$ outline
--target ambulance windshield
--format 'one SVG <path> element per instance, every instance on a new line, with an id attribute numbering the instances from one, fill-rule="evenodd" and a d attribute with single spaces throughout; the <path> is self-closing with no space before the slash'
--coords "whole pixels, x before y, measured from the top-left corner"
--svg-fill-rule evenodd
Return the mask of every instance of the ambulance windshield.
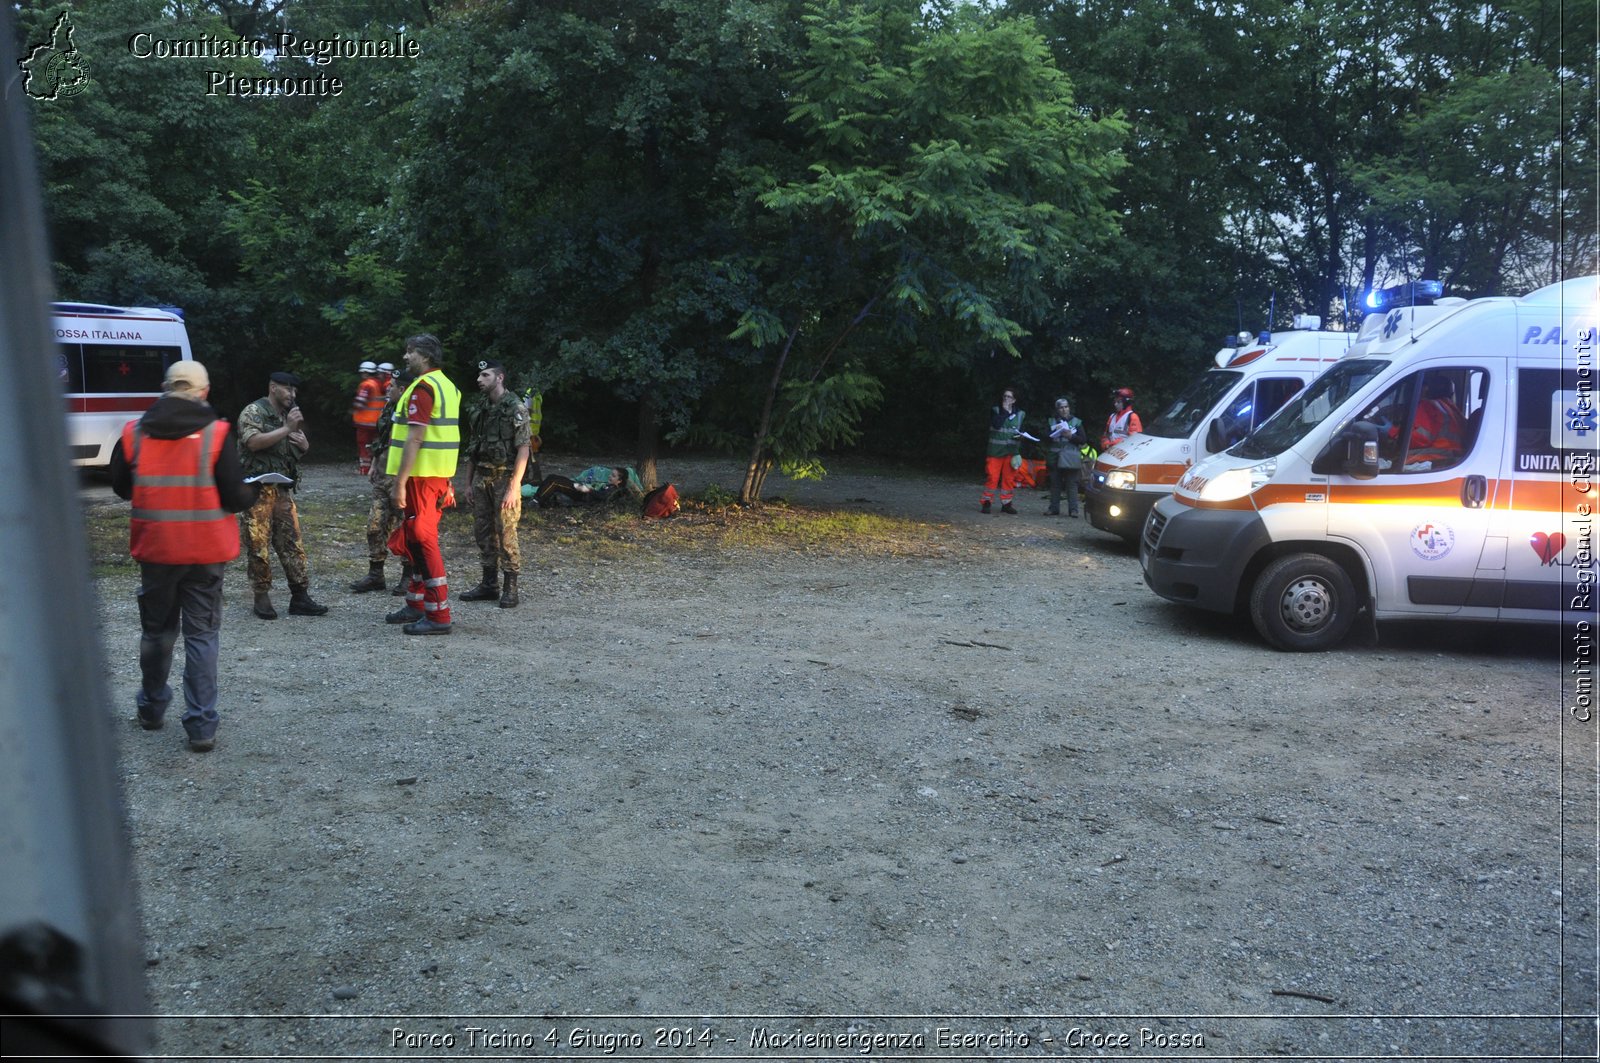
<path id="1" fill-rule="evenodd" d="M 1154 420 L 1143 427 L 1143 434 L 1166 438 L 1185 438 L 1192 434 L 1217 403 L 1244 375 L 1238 371 L 1208 371 L 1194 381 Z"/>
<path id="2" fill-rule="evenodd" d="M 1359 359 L 1339 363 L 1320 377 L 1245 439 L 1229 450 L 1229 454 L 1247 458 L 1264 458 L 1279 455 L 1297 444 L 1314 428 L 1342 407 L 1351 396 L 1362 388 L 1388 364 L 1380 359 Z"/>

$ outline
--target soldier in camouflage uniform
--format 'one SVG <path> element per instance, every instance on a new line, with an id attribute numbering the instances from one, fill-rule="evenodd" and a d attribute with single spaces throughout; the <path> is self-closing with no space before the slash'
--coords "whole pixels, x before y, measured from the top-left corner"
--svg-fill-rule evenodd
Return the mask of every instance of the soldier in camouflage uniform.
<path id="1" fill-rule="evenodd" d="M 269 549 L 276 552 L 291 591 L 290 615 L 317 616 L 327 613 L 328 607 L 310 599 L 306 556 L 302 543 L 293 492 L 298 480 L 298 463 L 309 447 L 302 414 L 295 401 L 300 379 L 291 373 L 277 372 L 270 374 L 268 395 L 246 407 L 237 422 L 241 465 L 246 478 L 277 472 L 295 482 L 263 485 L 255 505 L 239 514 L 241 536 L 247 556 L 247 569 L 254 596 L 253 612 L 262 619 L 275 620 L 278 616 L 270 600 L 271 575 Z"/>
<path id="2" fill-rule="evenodd" d="M 466 420 L 469 441 L 461 452 L 465 461 L 467 491 L 474 517 L 474 534 L 482 557 L 483 581 L 460 596 L 463 601 L 498 600 L 501 608 L 514 608 L 519 602 L 517 583 L 520 569 L 518 530 L 521 508 L 521 485 L 530 450 L 530 427 L 527 409 L 505 386 L 505 369 L 499 361 L 479 361 L 477 381 L 482 397 L 471 407 Z M 503 572 L 503 586 L 496 585 Z"/>
<path id="3" fill-rule="evenodd" d="M 397 375 L 390 373 L 385 406 L 380 414 L 370 451 L 371 467 L 369 477 L 373 495 L 370 507 L 366 534 L 369 551 L 369 574 L 362 579 L 350 584 L 350 590 L 356 593 L 384 590 L 384 564 L 390 553 L 388 539 L 404 518 L 404 513 L 393 504 L 392 490 L 395 477 L 387 473 L 387 452 L 392 435 L 393 423 L 399 396 L 414 378 L 408 373 Z M 401 595 L 409 579 L 409 564 L 405 564 L 394 594 Z"/>

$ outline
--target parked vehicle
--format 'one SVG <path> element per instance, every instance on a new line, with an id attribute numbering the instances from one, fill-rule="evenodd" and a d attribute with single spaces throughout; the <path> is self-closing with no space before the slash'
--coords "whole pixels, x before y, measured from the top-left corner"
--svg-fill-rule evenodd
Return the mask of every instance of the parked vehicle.
<path id="1" fill-rule="evenodd" d="M 161 394 L 166 368 L 174 362 L 193 358 L 182 316 L 169 309 L 117 307 L 84 303 L 55 303 L 52 307 L 52 323 L 56 346 L 56 369 L 65 393 L 69 450 L 74 465 L 105 467 L 124 424 L 150 407 Z"/>
<path id="2" fill-rule="evenodd" d="M 1158 417 L 1144 425 L 1143 430 L 1102 452 L 1086 479 L 1086 513 L 1092 526 L 1135 542 L 1153 504 L 1169 493 L 1191 465 L 1240 441 L 1311 380 L 1346 354 L 1355 334 L 1320 331 L 1319 317 L 1296 317 L 1291 331 L 1252 338 L 1246 332 L 1237 346 L 1223 347 L 1215 357 L 1215 366 L 1193 381 Z"/>
<path id="3" fill-rule="evenodd" d="M 1323 650 L 1341 642 L 1357 618 L 1494 619 L 1594 623 L 1595 339 L 1600 279 L 1588 277 L 1549 286 L 1522 298 L 1443 299 L 1430 306 L 1403 307 L 1368 316 L 1350 352 L 1241 443 L 1188 469 L 1172 495 L 1155 504 L 1141 535 L 1140 556 L 1147 585 L 1169 600 L 1221 612 L 1247 611 L 1264 639 L 1282 650 Z M 1456 411 L 1446 423 L 1434 416 L 1449 403 Z"/>

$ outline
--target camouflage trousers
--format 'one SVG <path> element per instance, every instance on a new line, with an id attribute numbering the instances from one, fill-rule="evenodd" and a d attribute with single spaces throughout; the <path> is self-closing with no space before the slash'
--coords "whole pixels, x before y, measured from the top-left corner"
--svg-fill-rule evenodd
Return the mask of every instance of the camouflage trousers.
<path id="1" fill-rule="evenodd" d="M 366 531 L 371 566 L 382 566 L 390 555 L 388 544 L 389 537 L 403 521 L 404 513 L 394 505 L 391 493 L 395 477 L 379 473 L 375 468 L 369 478 L 373 491 Z"/>
<path id="2" fill-rule="evenodd" d="M 248 576 L 253 592 L 269 591 L 272 583 L 269 550 L 276 552 L 286 581 L 291 588 L 303 588 L 309 584 L 306 553 L 303 547 L 293 491 L 286 485 L 262 485 L 256 505 L 238 514 L 243 548 L 246 554 Z"/>
<path id="3" fill-rule="evenodd" d="M 520 483 L 511 486 L 511 468 L 481 466 L 476 469 L 470 494 L 475 537 L 484 567 L 496 567 L 502 572 L 515 575 L 520 573 L 520 546 L 518 532 L 521 509 Z M 514 505 L 507 510 L 500 507 L 509 484 L 515 493 Z"/>

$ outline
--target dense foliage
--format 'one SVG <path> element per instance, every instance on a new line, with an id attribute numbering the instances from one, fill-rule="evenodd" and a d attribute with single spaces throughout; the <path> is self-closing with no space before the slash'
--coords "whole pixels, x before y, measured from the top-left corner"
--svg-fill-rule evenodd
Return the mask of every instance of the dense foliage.
<path id="1" fill-rule="evenodd" d="M 984 410 L 1001 386 L 1016 385 L 1034 411 L 1064 392 L 1093 420 L 1109 385 L 1134 384 L 1150 412 L 1200 368 L 1223 335 L 1307 312 L 1340 324 L 1347 303 L 1370 285 L 1434 275 L 1460 296 L 1518 292 L 1596 268 L 1595 7 L 1538 0 L 1474 3 L 1103 0 L 541 0 L 74 0 L 69 9 L 91 84 L 74 97 L 31 103 L 63 298 L 185 307 L 198 356 L 211 363 L 226 405 L 250 400 L 271 368 L 291 367 L 315 381 L 305 400 L 330 422 L 342 414 L 361 358 L 397 361 L 403 335 L 438 332 L 462 382 L 479 356 L 505 360 L 517 385 L 546 391 L 546 433 L 556 444 L 613 446 L 631 439 L 650 478 L 659 438 L 722 444 L 750 457 L 743 498 L 757 500 L 768 468 L 816 473 L 819 452 L 847 445 L 950 461 L 976 454 Z M 208 95 L 208 69 L 247 77 L 338 76 L 339 95 Z M 308 41 L 416 41 L 414 59 L 273 54 L 280 31 Z M 263 55 L 143 58 L 129 42 L 146 40 L 266 42 Z M 19 50 L 45 39 L 66 5 L 22 0 Z"/>

